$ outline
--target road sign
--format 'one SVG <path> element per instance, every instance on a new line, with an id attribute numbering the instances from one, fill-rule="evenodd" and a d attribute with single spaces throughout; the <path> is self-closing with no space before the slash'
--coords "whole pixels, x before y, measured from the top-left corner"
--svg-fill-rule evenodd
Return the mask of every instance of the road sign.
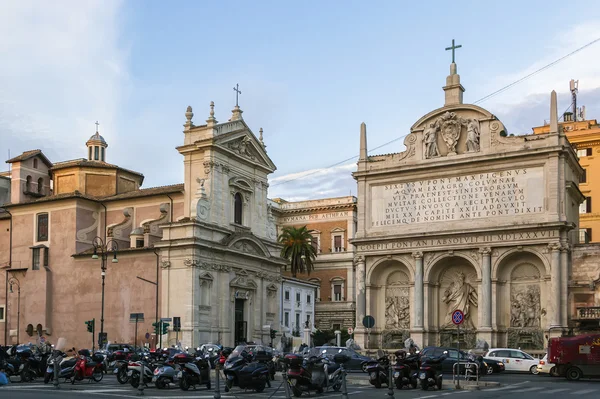
<path id="1" fill-rule="evenodd" d="M 161 318 L 161 321 L 164 322 L 171 322 L 172 320 L 172 318 Z"/>
<path id="2" fill-rule="evenodd" d="M 368 315 L 364 317 L 362 323 L 365 328 L 373 328 L 375 324 L 375 320 L 373 316 Z"/>
<path id="3" fill-rule="evenodd" d="M 463 323 L 464 319 L 464 315 L 462 311 L 460 310 L 455 310 L 452 314 L 452 322 L 457 326 Z"/>
<path id="4" fill-rule="evenodd" d="M 348 332 L 349 335 L 352 335 L 354 331 L 352 327 L 349 327 L 347 332 Z"/>

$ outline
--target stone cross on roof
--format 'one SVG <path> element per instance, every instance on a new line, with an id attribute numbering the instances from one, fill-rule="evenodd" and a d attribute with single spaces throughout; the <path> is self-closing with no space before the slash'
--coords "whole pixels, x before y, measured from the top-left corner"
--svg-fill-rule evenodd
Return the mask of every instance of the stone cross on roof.
<path id="1" fill-rule="evenodd" d="M 462 47 L 462 45 L 455 45 L 455 39 L 452 39 L 452 46 L 450 47 L 445 48 L 446 51 L 451 50 L 452 50 L 452 63 L 455 63 L 455 50 Z"/>
<path id="2" fill-rule="evenodd" d="M 98 133 L 98 129 L 99 123 L 98 121 L 95 122 L 96 128 L 96 133 Z"/>
<path id="3" fill-rule="evenodd" d="M 238 103 L 239 95 L 243 93 L 239 90 L 239 84 L 236 84 L 236 88 L 235 86 L 233 89 L 236 93 L 236 107 L 240 106 L 239 105 Z"/>

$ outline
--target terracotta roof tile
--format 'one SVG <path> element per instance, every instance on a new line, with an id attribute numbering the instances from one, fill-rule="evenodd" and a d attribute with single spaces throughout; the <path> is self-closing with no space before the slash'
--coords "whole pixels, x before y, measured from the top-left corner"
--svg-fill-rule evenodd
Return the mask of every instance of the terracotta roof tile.
<path id="1" fill-rule="evenodd" d="M 103 197 L 99 200 L 106 201 L 110 201 L 126 199 L 142 197 L 173 193 L 182 192 L 184 191 L 184 184 L 176 184 L 174 185 L 162 186 L 143 189 L 128 192 L 107 197 Z"/>
<path id="2" fill-rule="evenodd" d="M 64 168 L 76 166 L 89 167 L 99 168 L 114 169 L 119 169 L 143 177 L 143 174 L 138 172 L 123 168 L 117 165 L 112 164 L 100 161 L 88 160 L 84 158 L 77 159 L 55 163 L 51 170 L 58 170 Z"/>
<path id="3" fill-rule="evenodd" d="M 6 163 L 11 163 L 24 161 L 33 157 L 37 155 L 39 155 L 46 164 L 50 167 L 52 167 L 52 162 L 50 162 L 40 149 L 35 149 L 37 150 L 31 150 L 23 152 L 21 155 L 12 158 L 6 161 Z"/>

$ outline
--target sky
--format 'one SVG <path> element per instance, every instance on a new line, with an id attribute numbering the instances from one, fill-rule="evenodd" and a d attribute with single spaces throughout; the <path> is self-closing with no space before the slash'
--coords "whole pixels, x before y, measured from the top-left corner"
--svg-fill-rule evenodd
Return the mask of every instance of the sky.
<path id="1" fill-rule="evenodd" d="M 293 2 L 271 1 L 175 1 L 142 0 L 31 1 L 0 1 L 0 160 L 38 147 L 54 162 L 86 157 L 85 142 L 95 131 L 95 120 L 108 143 L 107 161 L 145 174 L 144 188 L 183 182 L 183 161 L 175 147 L 182 144 L 185 107 L 192 105 L 197 125 L 208 117 L 210 100 L 215 102 L 216 119 L 227 121 L 235 104 L 234 85 L 240 83 L 242 116 L 256 135 L 262 126 L 268 154 L 279 169 L 270 176 L 269 196 L 295 200 L 356 195 L 356 184 L 351 175 L 358 157 L 360 122 L 366 122 L 371 155 L 404 151 L 403 139 L 412 124 L 423 115 L 443 105 L 443 87 L 452 56 L 445 50 L 454 38 L 462 47 L 455 52 L 466 104 L 472 103 L 600 37 L 600 9 L 595 1 L 439 1 L 423 2 L 330 0 Z M 600 119 L 600 41 L 544 71 L 479 104 L 503 121 L 509 133 L 526 134 L 549 118 L 550 90 L 557 90 L 560 112 L 570 105 L 569 79 L 579 79 L 578 105 L 586 105 L 587 117 Z"/>

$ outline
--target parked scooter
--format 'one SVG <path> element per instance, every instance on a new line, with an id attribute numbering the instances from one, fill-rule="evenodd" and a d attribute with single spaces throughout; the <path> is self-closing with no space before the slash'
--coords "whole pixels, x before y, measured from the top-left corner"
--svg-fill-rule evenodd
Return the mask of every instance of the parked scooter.
<path id="1" fill-rule="evenodd" d="M 438 390 L 442 390 L 442 383 L 443 379 L 442 370 L 442 362 L 447 356 L 447 351 L 444 351 L 444 355 L 437 357 L 425 357 L 421 358 L 421 366 L 419 370 L 419 377 L 421 388 L 424 390 L 428 390 L 429 387 L 436 386 Z"/>
<path id="2" fill-rule="evenodd" d="M 73 353 L 73 350 L 68 350 L 67 353 L 58 350 L 54 350 L 53 354 L 48 360 L 45 374 L 44 379 L 44 383 L 46 384 L 54 380 L 55 373 L 54 370 L 55 365 L 58 365 L 59 369 L 59 378 L 64 378 L 65 381 L 73 379 L 75 372 L 75 366 L 77 362 L 77 357 L 69 357 L 69 355 Z"/>
<path id="3" fill-rule="evenodd" d="M 175 362 L 180 363 L 180 370 L 177 376 L 179 381 L 179 385 L 182 390 L 187 391 L 191 386 L 206 385 L 207 390 L 211 390 L 210 370 L 210 366 L 209 362 L 199 348 L 196 357 L 185 353 L 174 355 Z"/>
<path id="4" fill-rule="evenodd" d="M 366 367 L 366 371 L 369 376 L 369 380 L 370 384 L 374 386 L 378 389 L 382 387 L 382 384 L 385 384 L 389 386 L 388 375 L 390 363 L 388 357 L 382 350 L 378 350 L 378 359 L 368 361 Z"/>
<path id="5" fill-rule="evenodd" d="M 176 384 L 178 381 L 178 374 L 181 369 L 179 365 L 175 363 L 173 357 L 166 359 L 164 363 L 154 369 L 152 381 L 158 389 L 162 389 L 167 388 L 171 384 Z"/>
<path id="6" fill-rule="evenodd" d="M 312 348 L 307 355 L 306 360 L 298 355 L 290 354 L 285 357 L 288 367 L 287 374 L 289 383 L 292 389 L 293 396 L 300 397 L 304 391 L 308 392 L 312 390 L 322 394 L 328 387 L 329 379 L 327 369 L 328 359 Z"/>
<path id="7" fill-rule="evenodd" d="M 103 370 L 103 357 L 98 355 L 91 355 L 89 350 L 83 349 L 78 352 L 79 356 L 76 363 L 74 371 L 74 375 L 71 381 L 73 385 L 76 381 L 80 381 L 87 378 L 89 381 L 93 380 L 96 382 L 100 382 L 103 378 L 104 373 Z"/>
<path id="8" fill-rule="evenodd" d="M 243 389 L 253 389 L 257 392 L 263 392 L 267 384 L 269 376 L 269 370 L 264 364 L 257 361 L 253 361 L 253 358 L 247 350 L 245 345 L 238 345 L 231 353 L 225 362 L 224 367 L 224 373 L 226 378 L 225 383 L 225 392 L 228 392 L 233 386 L 237 386 Z M 260 360 L 261 353 L 255 353 L 254 360 Z"/>
<path id="9" fill-rule="evenodd" d="M 153 377 L 153 368 L 147 356 L 143 356 L 138 360 L 133 361 L 133 360 L 128 363 L 128 370 L 127 375 L 128 375 L 131 386 L 137 389 L 140 383 L 146 385 L 152 381 Z M 136 357 L 140 357 L 137 354 Z"/>
<path id="10" fill-rule="evenodd" d="M 419 356 L 417 354 L 406 356 L 406 351 L 402 350 L 395 351 L 396 361 L 394 368 L 394 383 L 397 389 L 401 389 L 406 386 L 407 387 L 416 388 L 418 384 Z"/>

